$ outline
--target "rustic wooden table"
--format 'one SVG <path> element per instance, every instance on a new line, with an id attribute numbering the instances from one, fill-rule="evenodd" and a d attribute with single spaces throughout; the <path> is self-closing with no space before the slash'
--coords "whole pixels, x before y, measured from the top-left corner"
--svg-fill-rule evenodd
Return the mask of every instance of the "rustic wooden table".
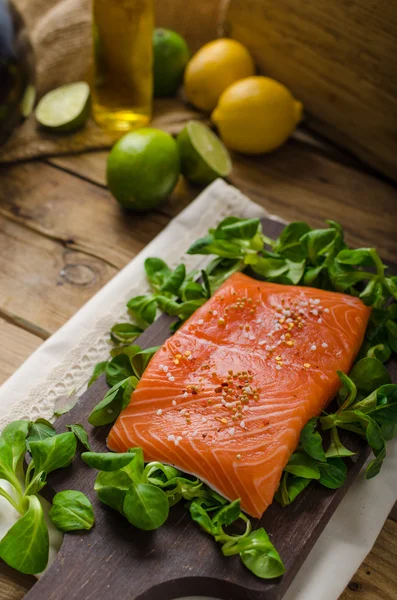
<path id="1" fill-rule="evenodd" d="M 145 215 L 123 213 L 106 188 L 105 177 L 106 152 L 93 152 L 74 156 L 56 157 L 0 167 L 0 341 L 0 384 L 19 367 L 19 365 L 143 248 L 177 214 L 199 193 L 200 189 L 181 181 L 168 201 L 156 211 Z M 396 220 L 397 204 L 395 187 L 367 170 L 351 157 L 300 130 L 282 149 L 268 156 L 253 158 L 233 156 L 234 169 L 229 181 L 268 210 L 287 220 L 306 220 L 312 225 L 322 225 L 325 218 L 335 219 L 344 225 L 350 245 L 377 246 L 385 261 L 395 259 L 397 252 Z M 339 600 L 397 600 L 397 511 L 394 507 L 373 549 L 352 579 Z M 34 584 L 34 578 L 22 576 L 0 563 L 0 600 L 18 600 Z M 175 122 L 183 122 L 184 108 L 175 107 Z"/>

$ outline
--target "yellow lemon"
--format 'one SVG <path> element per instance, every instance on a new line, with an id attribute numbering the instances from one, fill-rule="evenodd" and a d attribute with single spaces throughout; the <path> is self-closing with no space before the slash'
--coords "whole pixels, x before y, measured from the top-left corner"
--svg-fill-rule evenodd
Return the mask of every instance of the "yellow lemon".
<path id="1" fill-rule="evenodd" d="M 258 76 L 243 79 L 235 83 L 225 90 L 220 97 L 218 104 L 211 117 L 226 145 L 233 150 L 246 154 L 258 154 L 270 152 L 282 145 L 289 137 L 301 119 L 303 107 L 302 103 L 296 100 L 284 85 L 268 77 Z"/>
<path id="2" fill-rule="evenodd" d="M 209 112 L 214 109 L 222 92 L 232 84 L 237 81 L 255 74 L 255 65 L 249 52 L 240 42 L 225 38 L 221 38 L 205 44 L 192 58 L 186 67 L 184 79 L 185 93 L 189 101 L 197 108 Z"/>

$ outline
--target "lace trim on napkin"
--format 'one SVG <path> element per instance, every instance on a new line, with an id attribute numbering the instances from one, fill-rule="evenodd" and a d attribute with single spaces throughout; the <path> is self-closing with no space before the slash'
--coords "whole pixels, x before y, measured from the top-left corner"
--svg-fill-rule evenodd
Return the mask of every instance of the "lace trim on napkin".
<path id="1" fill-rule="evenodd" d="M 53 416 L 54 404 L 57 399 L 73 394 L 81 394 L 84 390 L 95 364 L 108 358 L 110 349 L 109 338 L 109 330 L 114 323 L 127 319 L 126 302 L 135 295 L 148 293 L 149 289 L 141 263 L 145 249 L 131 261 L 124 271 L 125 277 L 125 291 L 115 299 L 113 304 L 101 304 L 102 311 L 90 332 L 82 337 L 75 347 L 70 347 L 78 335 L 75 327 L 69 321 L 60 332 L 56 333 L 35 352 L 43 352 L 45 346 L 55 344 L 60 336 L 64 339 L 67 333 L 69 348 L 43 380 L 29 391 L 25 397 L 13 403 L 12 410 L 0 406 L 0 431 L 10 420 L 21 419 L 51 418 Z M 185 262 L 188 270 L 198 268 L 208 263 L 208 258 L 195 255 L 190 256 L 185 254 L 186 250 L 194 240 L 206 234 L 208 229 L 227 216 L 232 214 L 242 217 L 265 216 L 281 222 L 280 218 L 267 215 L 265 210 L 251 201 L 235 188 L 219 180 L 210 186 L 190 205 L 179 215 L 167 227 L 147 248 L 152 256 L 160 255 L 167 263 L 174 267 L 181 262 Z M 15 376 L 23 377 L 24 364 Z M 86 305 L 77 314 L 86 310 Z"/>

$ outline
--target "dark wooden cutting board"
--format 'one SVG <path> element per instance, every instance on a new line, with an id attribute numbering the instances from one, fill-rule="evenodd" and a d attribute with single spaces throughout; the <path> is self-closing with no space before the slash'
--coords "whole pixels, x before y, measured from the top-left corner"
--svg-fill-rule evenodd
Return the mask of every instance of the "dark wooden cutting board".
<path id="1" fill-rule="evenodd" d="M 280 600 L 367 458 L 368 448 L 363 441 L 346 433 L 341 439 L 358 453 L 348 461 L 348 476 L 344 487 L 334 491 L 315 484 L 308 486 L 289 507 L 282 508 L 276 503 L 270 506 L 260 521 L 252 524 L 266 529 L 285 563 L 286 573 L 281 579 L 266 581 L 258 579 L 245 568 L 238 557 L 225 558 L 218 545 L 193 523 L 183 503 L 172 508 L 167 523 L 155 532 L 143 532 L 130 525 L 121 515 L 99 502 L 93 489 L 97 471 L 91 469 L 77 457 L 70 467 L 52 473 L 49 478 L 52 493 L 68 489 L 82 490 L 92 501 L 96 517 L 95 527 L 89 532 L 65 534 L 63 545 L 55 562 L 26 596 L 26 600 L 169 600 L 191 595 L 205 595 L 227 600 Z M 84 393 L 75 407 L 68 413 L 57 420 L 56 427 L 59 432 L 64 431 L 67 424 L 80 423 L 87 427 L 93 451 L 106 451 L 106 438 L 110 427 L 95 428 L 88 424 L 87 417 L 108 388 L 102 376 Z M 147 329 L 137 341 L 143 348 L 161 344 L 169 335 L 170 317 L 163 316 Z M 263 218 L 263 229 L 267 236 L 276 237 L 283 225 Z M 393 380 L 397 383 L 397 359 L 387 364 Z"/>

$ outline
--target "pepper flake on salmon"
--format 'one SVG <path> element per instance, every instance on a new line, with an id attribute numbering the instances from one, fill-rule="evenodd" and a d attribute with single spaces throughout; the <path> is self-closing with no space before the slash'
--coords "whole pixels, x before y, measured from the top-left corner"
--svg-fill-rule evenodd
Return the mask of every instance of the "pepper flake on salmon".
<path id="1" fill-rule="evenodd" d="M 231 276 L 211 298 L 191 316 L 177 332 L 167 340 L 151 360 L 132 396 L 130 404 L 120 415 L 109 435 L 108 446 L 111 450 L 122 452 L 139 445 L 148 461 L 156 460 L 173 465 L 182 471 L 198 477 L 229 500 L 241 499 L 241 508 L 254 517 L 260 517 L 272 501 L 284 468 L 299 441 L 300 432 L 309 419 L 320 414 L 337 392 L 341 383 L 335 371 L 348 372 L 361 346 L 371 310 L 357 298 L 343 294 L 302 287 L 260 282 L 240 273 Z"/>

